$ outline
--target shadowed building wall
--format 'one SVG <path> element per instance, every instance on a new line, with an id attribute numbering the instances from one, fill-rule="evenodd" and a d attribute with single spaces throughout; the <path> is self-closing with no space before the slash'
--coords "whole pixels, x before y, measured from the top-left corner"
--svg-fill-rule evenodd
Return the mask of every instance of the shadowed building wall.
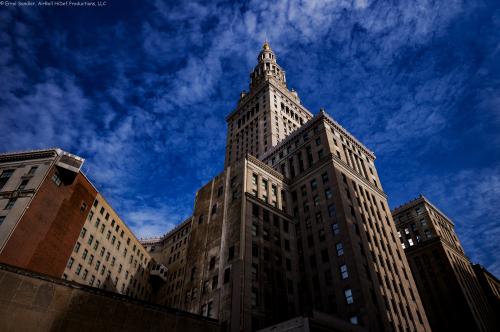
<path id="1" fill-rule="evenodd" d="M 188 331 L 201 332 L 213 332 L 220 331 L 220 325 L 214 320 L 169 308 L 148 303 L 94 288 L 5 265 L 0 264 L 0 331 L 104 331 L 157 331 L 180 332 Z"/>
<path id="2" fill-rule="evenodd" d="M 416 199 L 409 202 L 397 208 L 392 212 L 402 247 L 404 248 L 430 323 L 433 331 L 449 331 L 453 330 L 476 331 L 495 331 L 493 313 L 475 274 L 471 264 L 462 247 L 454 230 L 454 224 L 450 219 L 422 195 Z"/>

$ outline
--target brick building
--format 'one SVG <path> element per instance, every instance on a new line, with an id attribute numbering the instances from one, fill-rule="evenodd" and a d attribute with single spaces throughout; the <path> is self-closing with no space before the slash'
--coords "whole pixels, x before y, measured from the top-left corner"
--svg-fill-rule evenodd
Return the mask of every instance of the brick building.
<path id="1" fill-rule="evenodd" d="M 109 289 L 121 293 L 144 299 L 151 297 L 150 271 L 161 280 L 164 276 L 160 272 L 161 267 L 153 263 L 150 256 L 116 213 L 109 205 L 81 170 L 84 159 L 58 149 L 48 149 L 35 151 L 0 154 L 0 262 L 16 266 L 52 276 L 76 281 L 96 287 Z"/>

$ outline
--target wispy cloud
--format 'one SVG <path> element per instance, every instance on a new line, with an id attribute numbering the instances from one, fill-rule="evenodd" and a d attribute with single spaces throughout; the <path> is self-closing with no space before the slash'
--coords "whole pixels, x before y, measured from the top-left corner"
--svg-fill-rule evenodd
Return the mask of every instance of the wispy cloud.
<path id="1" fill-rule="evenodd" d="M 304 104 L 314 113 L 322 106 L 378 155 L 378 169 L 391 200 L 398 202 L 422 191 L 430 196 L 457 221 L 459 234 L 472 256 L 494 268 L 499 265 L 497 258 L 480 252 L 493 249 L 474 240 L 480 236 L 493 236 L 498 239 L 498 234 L 479 227 L 474 228 L 476 237 L 459 221 L 464 212 L 455 203 L 464 198 L 477 210 L 488 203 L 497 204 L 499 195 L 492 183 L 473 176 L 475 169 L 485 178 L 492 178 L 499 162 L 500 135 L 498 45 L 500 26 L 499 5 L 489 2 L 435 1 L 427 0 L 392 3 L 377 1 L 321 1 L 171 2 L 158 0 L 151 4 L 136 5 L 116 15 L 114 4 L 100 12 L 82 11 L 78 19 L 68 20 L 64 12 L 8 8 L 0 12 L 0 149 L 4 151 L 59 146 L 87 158 L 85 170 L 116 209 L 141 237 L 163 233 L 190 214 L 196 189 L 222 169 L 225 143 L 225 116 L 235 107 L 239 92 L 248 88 L 249 74 L 256 62 L 256 56 L 265 37 L 269 40 L 287 74 L 289 85 L 298 91 Z M 466 215 L 475 224 L 480 218 L 493 227 L 496 216 L 490 210 L 484 216 Z M 469 178 L 470 197 L 463 197 L 465 189 L 455 182 L 465 181 Z M 483 194 L 485 189 L 492 201 L 479 201 L 471 197 Z"/>

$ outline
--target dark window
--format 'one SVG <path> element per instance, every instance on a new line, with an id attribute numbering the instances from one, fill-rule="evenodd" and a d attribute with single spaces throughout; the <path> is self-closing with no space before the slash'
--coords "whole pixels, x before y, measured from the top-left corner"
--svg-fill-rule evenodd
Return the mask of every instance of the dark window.
<path id="1" fill-rule="evenodd" d="M 213 270 L 215 266 L 215 257 L 211 257 L 209 265 L 209 270 Z"/>
<path id="2" fill-rule="evenodd" d="M 259 206 L 256 204 L 252 204 L 252 215 L 256 217 L 259 217 Z"/>
<path id="3" fill-rule="evenodd" d="M 228 256 L 228 260 L 232 260 L 234 257 L 235 249 L 234 251 L 235 247 L 233 246 L 232 245 L 229 249 Z"/>
<path id="4" fill-rule="evenodd" d="M 226 268 L 224 272 L 224 284 L 228 283 L 230 280 L 230 268 Z"/>
<path id="5" fill-rule="evenodd" d="M 217 195 L 219 198 L 222 194 L 223 192 L 223 188 L 221 185 L 218 189 Z"/>
<path id="6" fill-rule="evenodd" d="M 204 216 L 205 215 L 201 214 L 198 219 L 198 224 L 202 224 L 203 222 Z"/>
<path id="7" fill-rule="evenodd" d="M 218 285 L 218 275 L 215 275 L 212 279 L 212 289 L 216 289 Z"/>
<path id="8" fill-rule="evenodd" d="M 321 178 L 322 176 L 322 181 L 323 183 L 327 183 L 328 181 L 328 174 L 329 173 L 326 172 L 322 173 Z"/>
<path id="9" fill-rule="evenodd" d="M 253 243 L 252 246 L 252 254 L 254 257 L 258 257 L 258 255 L 259 249 L 257 244 L 255 243 Z"/>
<path id="10" fill-rule="evenodd" d="M 314 254 L 313 253 L 310 257 L 310 264 L 311 268 L 315 268 L 317 265 L 316 258 Z"/>
<path id="11" fill-rule="evenodd" d="M 7 203 L 4 209 L 4 210 L 8 210 L 12 208 L 14 205 L 17 199 L 18 198 L 11 198 Z"/>
<path id="12" fill-rule="evenodd" d="M 4 188 L 3 187 L 7 182 L 12 175 L 14 171 L 15 170 L 5 170 L 1 173 L 0 178 L 0 189 Z"/>
<path id="13" fill-rule="evenodd" d="M 321 251 L 322 261 L 325 263 L 329 261 L 328 249 L 324 249 Z"/>
<path id="14" fill-rule="evenodd" d="M 328 206 L 328 212 L 330 217 L 335 217 L 336 215 L 336 213 L 335 206 L 332 204 Z"/>

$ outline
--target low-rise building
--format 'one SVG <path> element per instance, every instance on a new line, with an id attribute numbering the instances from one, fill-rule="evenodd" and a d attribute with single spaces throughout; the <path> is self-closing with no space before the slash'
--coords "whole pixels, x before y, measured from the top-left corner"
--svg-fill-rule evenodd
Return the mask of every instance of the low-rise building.
<path id="1" fill-rule="evenodd" d="M 132 232 L 104 198 L 98 193 L 92 205 L 69 258 L 62 278 L 83 283 L 100 288 L 109 289 L 122 294 L 144 299 L 151 299 L 152 289 L 149 280 L 149 273 L 154 263 L 151 257 Z"/>
<path id="2" fill-rule="evenodd" d="M 152 294 L 152 286 L 150 282 L 150 269 L 160 276 L 166 273 L 165 269 L 154 263 L 151 257 L 119 216 L 84 174 L 81 169 L 85 159 L 58 149 L 47 149 L 34 151 L 0 154 L 0 262 L 52 276 L 71 280 L 147 300 Z"/>

